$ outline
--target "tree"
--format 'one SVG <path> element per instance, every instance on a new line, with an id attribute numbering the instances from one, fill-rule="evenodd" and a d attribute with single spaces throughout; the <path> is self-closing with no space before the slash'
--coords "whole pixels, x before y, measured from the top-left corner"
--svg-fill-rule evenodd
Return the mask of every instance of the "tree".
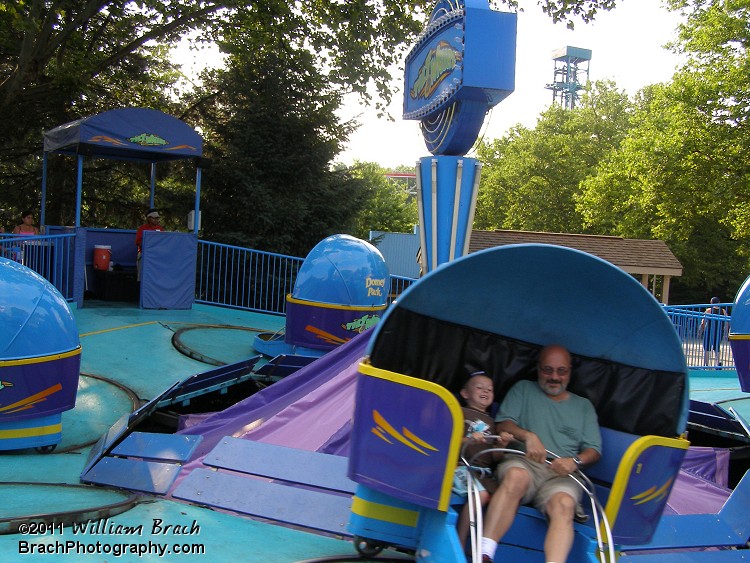
<path id="1" fill-rule="evenodd" d="M 550 16 L 554 22 L 565 22 L 568 28 L 573 29 L 574 23 L 572 16 L 580 17 L 586 23 L 593 21 L 597 13 L 601 10 L 610 10 L 616 5 L 616 0 L 540 0 L 538 3 L 544 12 Z M 512 0 L 508 0 L 508 4 L 515 5 L 518 3 Z"/>
<path id="2" fill-rule="evenodd" d="M 652 86 L 642 92 L 633 121 L 634 127 L 620 149 L 603 161 L 595 175 L 585 181 L 578 207 L 590 229 L 625 236 L 664 239 L 683 264 L 684 274 L 675 282 L 673 293 L 676 299 L 687 302 L 705 301 L 707 295 L 716 294 L 731 297 L 744 279 L 750 266 L 748 252 L 750 225 L 746 202 L 750 194 L 750 169 L 745 157 L 750 149 L 750 132 L 747 125 L 750 106 L 747 9 L 746 2 L 703 1 L 694 2 L 672 1 L 671 7 L 685 9 L 689 17 L 680 30 L 677 48 L 688 56 L 688 62 L 669 84 Z"/>
<path id="3" fill-rule="evenodd" d="M 244 34 L 243 39 L 225 47 L 230 51 L 227 68 L 207 77 L 205 92 L 192 104 L 193 120 L 199 123 L 205 137 L 209 141 L 208 154 L 213 160 L 213 165 L 205 174 L 203 234 L 211 240 L 299 256 L 303 256 L 322 239 L 332 234 L 351 230 L 354 217 L 363 198 L 359 182 L 352 179 L 346 170 L 331 170 L 328 164 L 341 149 L 342 140 L 348 136 L 351 125 L 339 123 L 335 113 L 341 99 L 316 69 L 312 55 L 306 50 L 295 50 L 288 44 L 268 45 L 258 42 L 253 34 Z"/>
<path id="4" fill-rule="evenodd" d="M 353 235 L 368 241 L 370 231 L 374 230 L 398 233 L 410 233 L 418 222 L 416 201 L 402 185 L 385 177 L 387 170 L 374 163 L 368 163 L 356 162 L 350 171 L 355 178 L 362 180 L 365 193 L 362 208 L 356 216 Z"/>
<path id="5" fill-rule="evenodd" d="M 634 118 L 635 126 L 621 148 L 602 162 L 596 173 L 584 181 L 579 206 L 588 226 L 598 232 L 635 238 L 653 238 L 665 240 L 680 260 L 684 269 L 683 276 L 676 281 L 673 293 L 676 299 L 705 300 L 706 289 L 727 292 L 729 283 L 727 266 L 737 268 L 737 245 L 730 240 L 731 233 L 726 220 L 726 157 L 737 149 L 722 141 L 721 127 L 711 121 L 698 108 L 685 89 L 695 78 L 685 74 L 669 85 L 651 87 L 642 100 L 642 106 Z"/>
<path id="6" fill-rule="evenodd" d="M 552 232 L 586 232 L 583 219 L 575 207 L 581 181 L 594 170 L 601 159 L 619 146 L 629 127 L 631 105 L 626 95 L 610 81 L 593 83 L 577 109 L 567 110 L 559 106 L 552 106 L 542 114 L 534 130 L 517 126 L 506 136 L 489 144 L 481 143 L 478 153 L 484 165 L 481 178 L 475 223 L 475 227 L 483 229 L 513 229 Z"/>

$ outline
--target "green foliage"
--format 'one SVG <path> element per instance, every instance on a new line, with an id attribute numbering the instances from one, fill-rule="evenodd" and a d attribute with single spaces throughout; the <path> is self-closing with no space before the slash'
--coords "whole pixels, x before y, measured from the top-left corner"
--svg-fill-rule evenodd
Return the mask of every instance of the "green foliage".
<path id="1" fill-rule="evenodd" d="M 576 207 L 580 184 L 604 156 L 618 147 L 628 130 L 631 107 L 626 95 L 620 91 L 610 81 L 593 84 L 577 109 L 567 111 L 559 106 L 553 106 L 543 113 L 534 129 L 517 126 L 506 136 L 489 144 L 483 143 L 479 149 L 479 157 L 485 165 L 482 172 L 475 223 L 477 229 L 510 229 L 551 232 L 585 232 L 583 219 Z"/>
<path id="2" fill-rule="evenodd" d="M 369 240 L 369 232 L 373 230 L 398 233 L 411 233 L 418 222 L 416 202 L 402 183 L 394 180 L 390 180 L 384 175 L 389 171 L 374 163 L 364 163 L 358 162 L 351 168 L 352 175 L 362 181 L 364 189 L 364 200 L 362 208 L 355 218 L 354 230 L 351 234 L 365 240 Z"/>
<path id="3" fill-rule="evenodd" d="M 631 102 L 611 85 L 592 90 L 583 106 L 567 113 L 555 107 L 543 113 L 534 129 L 516 127 L 505 137 L 479 148 L 484 166 L 475 226 L 481 228 L 502 228 L 606 234 L 637 238 L 663 238 L 683 265 L 683 277 L 674 280 L 671 294 L 679 302 L 699 302 L 716 293 L 730 299 L 750 270 L 750 212 L 746 211 L 750 193 L 750 168 L 746 156 L 750 151 L 750 54 L 749 2 L 745 0 L 670 0 L 669 7 L 681 10 L 686 18 L 673 47 L 686 56 L 687 64 L 669 83 L 646 87 Z"/>
<path id="4" fill-rule="evenodd" d="M 730 299 L 750 271 L 750 256 L 747 250 L 750 232 L 746 208 L 750 190 L 750 170 L 745 157 L 750 149 L 748 122 L 750 104 L 747 2 L 705 1 L 694 2 L 672 1 L 672 7 L 685 10 L 689 17 L 681 29 L 676 47 L 688 56 L 688 62 L 669 84 L 653 86 L 642 92 L 633 121 L 634 127 L 620 150 L 602 161 L 595 174 L 585 181 L 579 207 L 588 227 L 598 231 L 632 237 L 659 238 L 666 241 L 682 263 L 685 272 L 674 284 L 675 298 L 684 302 L 704 301 L 706 295 L 721 294 Z"/>
<path id="5" fill-rule="evenodd" d="M 645 111 L 639 112 L 636 126 L 620 154 L 602 166 L 602 171 L 587 186 L 588 197 L 602 188 L 601 183 L 606 182 L 610 190 L 620 192 L 619 203 L 610 197 L 599 201 L 598 213 L 589 213 L 589 217 L 609 222 L 619 235 L 633 236 L 637 234 L 667 240 L 685 267 L 683 277 L 678 281 L 677 289 L 696 296 L 698 292 L 732 294 L 744 277 L 745 268 L 737 259 L 745 244 L 739 244 L 738 231 L 732 232 L 731 221 L 735 210 L 745 205 L 732 194 L 746 182 L 744 170 L 737 170 L 736 159 L 739 146 L 725 126 L 712 120 L 702 111 L 694 97 L 697 91 L 690 86 L 696 80 L 693 74 L 678 75 L 672 84 L 654 89 Z M 737 164 L 744 169 L 740 159 Z"/>
<path id="6" fill-rule="evenodd" d="M 592 22 L 601 10 L 607 11 L 615 7 L 616 0 L 538 0 L 537 4 L 540 6 L 543 12 L 550 16 L 554 23 L 565 23 L 569 29 L 573 29 L 575 25 L 574 18 L 579 18 L 585 23 Z M 508 8 L 512 10 L 518 9 L 523 10 L 524 3 L 517 0 L 490 0 L 490 4 L 496 8 Z"/>
<path id="7" fill-rule="evenodd" d="M 549 15 L 554 22 L 566 22 L 567 27 L 571 29 L 575 26 L 571 16 L 576 16 L 581 18 L 586 23 L 593 21 L 599 10 L 611 10 L 615 5 L 617 0 L 540 0 L 539 2 L 543 11 Z"/>
<path id="8" fill-rule="evenodd" d="M 252 34 L 245 34 L 245 40 L 225 47 L 232 49 L 226 70 L 218 72 L 206 81 L 206 92 L 193 105 L 193 116 L 210 142 L 208 153 L 215 163 L 204 175 L 203 220 L 204 236 L 211 240 L 299 256 L 303 256 L 322 239 L 334 233 L 350 230 L 353 217 L 361 201 L 360 184 L 352 179 L 346 171 L 331 171 L 328 166 L 340 149 L 350 130 L 350 125 L 340 123 L 335 115 L 340 99 L 339 94 L 332 90 L 315 67 L 309 52 L 268 46 L 252 42 Z"/>

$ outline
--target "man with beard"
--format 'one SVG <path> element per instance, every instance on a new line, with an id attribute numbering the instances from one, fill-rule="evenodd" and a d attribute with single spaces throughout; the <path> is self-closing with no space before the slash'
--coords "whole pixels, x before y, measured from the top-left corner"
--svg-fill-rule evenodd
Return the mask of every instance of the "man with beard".
<path id="1" fill-rule="evenodd" d="M 583 467 L 595 463 L 601 456 L 601 439 L 596 412 L 589 400 L 567 391 L 571 372 L 571 358 L 569 352 L 561 345 L 550 345 L 541 351 L 537 368 L 537 382 L 522 380 L 513 386 L 504 399 L 496 418 L 496 433 L 509 432 L 524 445 L 525 456 L 509 456 L 498 465 L 497 474 L 500 486 L 491 499 L 484 522 L 484 535 L 482 543 L 483 563 L 491 563 L 499 541 L 511 526 L 520 504 L 530 504 L 546 514 L 549 523 L 544 545 L 545 561 L 559 563 L 565 561 L 573 543 L 573 522 L 582 490 L 568 475 Z M 559 456 L 546 463 L 547 449 Z"/>

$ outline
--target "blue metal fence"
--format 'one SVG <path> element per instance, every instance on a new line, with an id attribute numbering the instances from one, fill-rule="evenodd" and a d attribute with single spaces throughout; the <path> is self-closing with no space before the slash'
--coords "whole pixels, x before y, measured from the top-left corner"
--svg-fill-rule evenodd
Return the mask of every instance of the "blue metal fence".
<path id="1" fill-rule="evenodd" d="M 244 309 L 267 313 L 285 314 L 286 295 L 292 293 L 299 270 L 303 262 L 302 258 L 260 251 L 239 247 L 204 241 L 199 241 L 196 286 L 196 302 Z M 416 280 L 398 276 L 391 276 L 389 298 L 390 303 Z"/>
<path id="2" fill-rule="evenodd" d="M 722 314 L 714 314 L 705 312 L 712 306 L 708 304 L 664 306 L 664 310 L 672 321 L 682 342 L 688 366 L 692 369 L 717 369 L 722 370 L 735 369 L 735 364 L 728 338 L 733 303 L 714 305 L 720 307 Z"/>
<path id="3" fill-rule="evenodd" d="M 269 313 L 281 314 L 285 313 L 286 295 L 292 292 L 298 271 L 303 262 L 301 258 L 265 252 L 199 240 L 196 285 L 196 301 L 205 303 Z"/>
<path id="4" fill-rule="evenodd" d="M 203 241 L 199 241 L 198 274 L 196 301 L 269 313 L 284 314 L 287 294 L 292 292 L 303 259 Z M 710 304 L 665 306 L 664 310 L 673 323 L 682 342 L 688 367 L 692 369 L 714 369 L 725 370 L 734 369 L 735 365 L 728 339 L 732 303 L 724 303 L 719 305 L 725 314 L 705 313 Z M 401 293 L 417 280 L 400 276 L 390 276 L 389 304 L 395 301 Z"/>
<path id="5" fill-rule="evenodd" d="M 391 275 L 390 277 L 390 281 L 389 304 L 395 301 L 401 293 L 407 289 L 407 288 L 418 280 L 406 277 Z"/>
<path id="6" fill-rule="evenodd" d="M 198 253 L 196 279 L 196 302 L 282 315 L 286 310 L 286 296 L 293 291 L 298 272 L 303 262 L 302 258 L 260 251 L 205 241 L 198 241 Z M 719 304 L 722 314 L 707 313 L 710 304 L 664 306 L 664 310 L 673 323 L 682 342 L 688 366 L 693 369 L 734 369 L 735 365 L 728 339 L 732 309 L 732 303 Z M 25 265 L 51 282 L 67 300 L 73 300 L 73 274 L 75 234 L 67 234 L 35 236 L 0 234 L 0 255 Z M 400 276 L 390 276 L 389 303 L 395 301 L 401 293 L 417 280 Z"/>
<path id="7" fill-rule="evenodd" d="M 37 235 L 33 236 L 25 235 L 0 234 L 0 256 L 16 261 L 30 268 L 45 278 L 67 299 L 72 299 L 73 293 L 72 273 L 73 253 L 75 238 L 75 234 L 49 235 Z"/>

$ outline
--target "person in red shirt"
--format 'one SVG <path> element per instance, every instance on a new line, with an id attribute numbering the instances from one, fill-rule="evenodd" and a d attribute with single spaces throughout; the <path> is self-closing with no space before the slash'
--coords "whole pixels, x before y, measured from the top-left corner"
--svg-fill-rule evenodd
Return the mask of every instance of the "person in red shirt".
<path id="1" fill-rule="evenodd" d="M 140 281 L 141 268 L 143 231 L 164 231 L 164 228 L 160 224 L 160 216 L 157 210 L 151 207 L 146 214 L 146 222 L 137 229 L 136 234 L 135 242 L 137 249 L 137 280 Z"/>

